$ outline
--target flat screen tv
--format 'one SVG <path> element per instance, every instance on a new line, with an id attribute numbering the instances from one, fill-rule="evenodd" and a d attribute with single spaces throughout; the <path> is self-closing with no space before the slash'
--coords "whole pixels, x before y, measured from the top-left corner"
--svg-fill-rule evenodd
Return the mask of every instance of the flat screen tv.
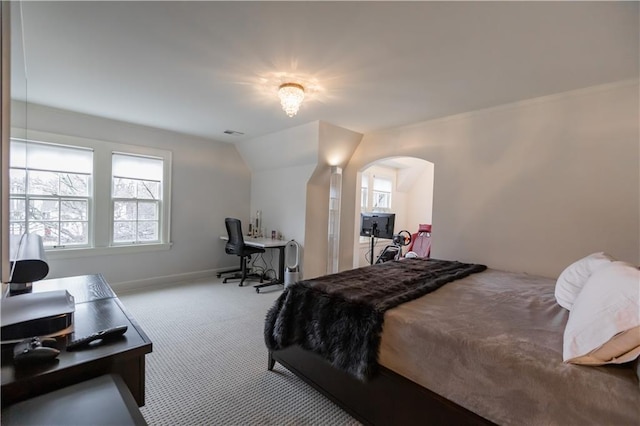
<path id="1" fill-rule="evenodd" d="M 360 236 L 372 237 L 387 239 L 393 239 L 394 230 L 395 214 L 393 213 L 361 213 L 360 230 Z"/>

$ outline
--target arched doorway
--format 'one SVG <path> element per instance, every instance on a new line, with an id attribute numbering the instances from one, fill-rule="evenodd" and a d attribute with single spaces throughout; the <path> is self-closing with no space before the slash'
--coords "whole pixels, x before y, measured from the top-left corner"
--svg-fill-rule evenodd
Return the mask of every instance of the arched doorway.
<path id="1" fill-rule="evenodd" d="M 422 159 L 411 157 L 393 157 L 378 160 L 364 167 L 358 172 L 356 182 L 357 188 L 356 193 L 359 200 L 359 205 L 356 209 L 354 218 L 356 229 L 360 228 L 360 212 L 374 212 L 395 213 L 394 234 L 406 229 L 410 233 L 417 232 L 419 224 L 432 224 L 434 164 Z M 371 254 L 371 241 L 369 237 L 361 237 L 354 240 L 353 267 L 367 266 L 391 240 L 374 239 L 374 250 Z"/>

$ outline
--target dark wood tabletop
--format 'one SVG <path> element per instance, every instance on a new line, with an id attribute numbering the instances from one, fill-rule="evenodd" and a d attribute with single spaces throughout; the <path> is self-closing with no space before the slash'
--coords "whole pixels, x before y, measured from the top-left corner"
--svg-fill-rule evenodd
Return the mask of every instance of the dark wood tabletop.
<path id="1" fill-rule="evenodd" d="M 152 351 L 152 343 L 140 326 L 127 311 L 101 274 L 39 281 L 33 284 L 33 291 L 38 292 L 64 289 L 75 297 L 75 310 L 73 320 L 73 333 L 56 337 L 58 349 L 62 351 L 55 360 L 29 365 L 14 366 L 12 356 L 13 345 L 3 345 L 1 375 L 3 407 L 9 404 L 104 374 L 116 373 L 121 375 L 139 406 L 144 405 L 144 383 L 145 355 Z M 70 352 L 65 350 L 67 342 L 105 329 L 125 325 L 129 328 L 122 337 L 99 345 Z"/>

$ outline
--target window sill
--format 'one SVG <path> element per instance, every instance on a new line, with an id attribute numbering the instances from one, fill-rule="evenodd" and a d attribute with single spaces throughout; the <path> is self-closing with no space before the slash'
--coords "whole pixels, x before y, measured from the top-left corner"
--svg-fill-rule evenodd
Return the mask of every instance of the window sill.
<path id="1" fill-rule="evenodd" d="M 131 254 L 147 252 L 166 251 L 170 249 L 173 243 L 160 243 L 158 244 L 145 244 L 127 245 L 106 247 L 86 248 L 64 248 L 52 250 L 48 250 L 45 252 L 47 260 L 69 259 L 74 258 L 91 257 L 95 256 L 116 255 Z"/>

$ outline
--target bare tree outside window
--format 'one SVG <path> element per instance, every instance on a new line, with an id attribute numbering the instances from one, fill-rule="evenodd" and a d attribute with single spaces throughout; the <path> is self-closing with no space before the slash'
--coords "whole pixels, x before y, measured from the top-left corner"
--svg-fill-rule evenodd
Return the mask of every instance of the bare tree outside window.
<path id="1" fill-rule="evenodd" d="M 113 218 L 113 244 L 154 243 L 160 241 L 160 221 L 163 163 L 162 159 L 122 154 L 113 154 L 112 196 Z"/>
<path id="2" fill-rule="evenodd" d="M 371 175 L 363 174 L 361 188 L 361 212 L 369 212 L 373 211 L 378 212 L 386 212 L 391 210 L 391 199 L 393 182 L 391 178 Z M 370 185 L 370 180 L 373 184 Z"/>
<path id="3" fill-rule="evenodd" d="M 36 233 L 42 236 L 45 247 L 49 253 L 60 252 L 67 248 L 92 250 L 96 253 L 116 252 L 135 243 L 139 248 L 126 248 L 127 252 L 147 251 L 143 244 L 167 247 L 170 234 L 171 152 L 141 145 L 130 145 L 34 131 L 30 141 L 16 136 L 11 138 L 9 154 L 9 234 L 14 235 Z M 111 172 L 94 174 L 94 163 L 102 168 L 111 168 Z"/>
<path id="4" fill-rule="evenodd" d="M 91 151 L 67 147 L 37 143 L 29 143 L 12 140 L 11 148 L 18 153 L 10 159 L 10 234 L 20 235 L 26 232 L 42 235 L 44 247 L 85 246 L 89 244 L 89 223 L 91 199 L 92 155 Z M 73 161 L 79 156 L 86 159 L 85 163 Z"/>

